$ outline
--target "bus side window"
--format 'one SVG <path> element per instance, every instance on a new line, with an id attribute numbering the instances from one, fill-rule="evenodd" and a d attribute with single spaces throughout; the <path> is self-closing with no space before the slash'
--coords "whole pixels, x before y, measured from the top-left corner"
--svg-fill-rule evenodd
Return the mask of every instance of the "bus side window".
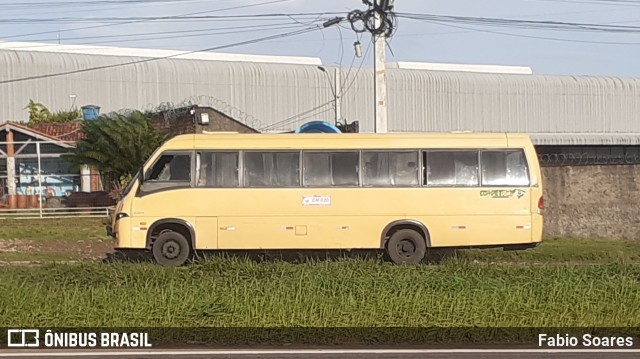
<path id="1" fill-rule="evenodd" d="M 399 152 L 401 151 L 379 152 L 363 152 L 364 170 L 364 186 L 414 186 L 418 184 L 418 169 L 417 165 L 418 159 L 418 152 Z"/>
<path id="2" fill-rule="evenodd" d="M 386 186 L 390 185 L 389 166 L 389 152 L 363 152 L 364 171 L 363 175 L 363 186 Z"/>
<path id="3" fill-rule="evenodd" d="M 358 172 L 359 164 L 359 156 L 358 152 L 307 152 L 305 151 L 303 155 L 303 174 L 304 186 L 313 187 L 348 186 L 359 186 L 359 176 Z"/>
<path id="4" fill-rule="evenodd" d="M 479 168 L 477 151 L 428 151 L 425 156 L 428 169 L 426 179 L 426 185 L 465 186 L 478 186 L 479 182 L 479 176 L 478 172 Z"/>
<path id="5" fill-rule="evenodd" d="M 482 184 L 486 186 L 527 186 L 530 184 L 527 165 L 523 151 L 504 150 L 506 151 L 482 151 L 481 159 L 482 163 Z"/>
<path id="6" fill-rule="evenodd" d="M 416 186 L 418 183 L 418 151 L 414 152 L 394 152 L 390 153 L 390 170 L 391 184 L 397 186 Z"/>
<path id="7" fill-rule="evenodd" d="M 191 165 L 191 156 L 186 154 L 184 155 L 162 155 L 154 164 L 147 179 L 151 181 L 190 181 Z"/>
<path id="8" fill-rule="evenodd" d="M 239 187 L 239 152 L 201 152 L 200 168 L 198 182 L 198 187 Z"/>
<path id="9" fill-rule="evenodd" d="M 303 177 L 304 185 L 314 187 L 327 186 L 331 186 L 331 159 L 329 153 L 319 152 L 303 152 Z"/>
<path id="10" fill-rule="evenodd" d="M 357 152 L 338 152 L 332 154 L 332 186 L 359 186 L 359 181 L 358 169 L 359 167 L 359 156 Z"/>
<path id="11" fill-rule="evenodd" d="M 245 152 L 245 157 L 244 165 L 245 177 L 244 181 L 246 187 L 296 187 L 300 185 L 299 152 Z"/>

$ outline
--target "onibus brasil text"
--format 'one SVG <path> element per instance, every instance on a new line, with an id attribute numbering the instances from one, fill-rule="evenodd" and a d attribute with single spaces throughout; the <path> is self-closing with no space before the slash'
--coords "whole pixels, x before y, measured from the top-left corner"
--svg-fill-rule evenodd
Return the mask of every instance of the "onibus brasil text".
<path id="1" fill-rule="evenodd" d="M 66 348 L 148 348 L 152 347 L 148 333 L 140 332 L 134 332 L 130 333 L 122 332 L 54 332 L 51 330 L 42 331 L 35 329 L 16 329 L 8 331 L 8 347 L 29 347 Z M 24 333 L 30 333 L 29 338 L 25 337 Z M 16 338 L 16 334 L 22 334 L 21 339 L 19 335 Z"/>

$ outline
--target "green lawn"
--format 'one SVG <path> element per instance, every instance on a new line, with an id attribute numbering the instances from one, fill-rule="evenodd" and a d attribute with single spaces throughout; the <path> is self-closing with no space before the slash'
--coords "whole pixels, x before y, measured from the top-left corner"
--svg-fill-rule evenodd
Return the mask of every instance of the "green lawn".
<path id="1" fill-rule="evenodd" d="M 25 219 L 21 220 L 11 219 L 0 220 L 0 240 L 9 240 L 13 239 L 30 240 L 58 240 L 81 241 L 93 240 L 97 241 L 109 239 L 106 235 L 104 223 L 105 219 L 99 218 L 64 218 L 60 219 Z"/>
<path id="2" fill-rule="evenodd" d="M 640 262 L 640 240 L 593 240 L 577 239 L 552 238 L 544 240 L 537 248 L 520 251 L 504 251 L 500 249 L 486 249 L 464 250 L 455 255 L 456 259 L 484 262 L 488 263 L 515 262 L 540 263 L 561 262 L 569 263 L 576 262 L 603 263 L 615 263 Z"/>
<path id="3" fill-rule="evenodd" d="M 374 255 L 367 258 L 347 258 L 343 255 L 320 260 L 308 257 L 299 261 L 280 260 L 277 255 L 266 261 L 220 255 L 179 268 L 164 268 L 154 264 L 82 262 L 74 264 L 46 264 L 38 266 L 4 265 L 0 271 L 0 327 L 24 326 L 47 327 L 249 327 L 292 328 L 340 327 L 344 328 L 425 327 L 454 328 L 459 327 L 640 327 L 640 241 L 546 239 L 538 248 L 515 252 L 496 250 L 462 250 L 434 265 L 398 266 L 383 262 Z M 37 221 L 0 221 L 0 262 L 29 261 L 46 262 L 85 259 L 81 254 L 101 246 L 108 249 L 113 243 L 103 233 L 102 219 L 68 219 Z M 160 337 L 169 341 L 200 341 L 212 343 L 247 343 L 261 340 L 265 342 L 358 343 L 364 340 L 385 342 L 384 338 L 361 331 L 344 329 L 338 336 L 334 330 L 323 334 L 311 332 L 292 338 L 292 332 L 260 333 L 242 331 L 226 337 L 220 332 L 162 332 Z M 443 329 L 434 332 L 442 338 L 467 340 L 471 334 L 466 331 L 447 331 Z M 522 335 L 521 331 L 509 330 L 504 335 Z"/>
<path id="4" fill-rule="evenodd" d="M 165 268 L 150 264 L 97 264 L 53 265 L 33 268 L 5 266 L 0 273 L 0 326 L 83 327 L 222 327 L 431 327 L 544 327 L 565 326 L 588 327 L 640 327 L 640 264 L 618 264 L 583 266 L 482 266 L 456 263 L 437 266 L 398 266 L 371 260 L 346 259 L 302 262 L 295 264 L 281 261 L 257 262 L 249 260 L 214 258 L 202 264 L 179 268 Z"/>

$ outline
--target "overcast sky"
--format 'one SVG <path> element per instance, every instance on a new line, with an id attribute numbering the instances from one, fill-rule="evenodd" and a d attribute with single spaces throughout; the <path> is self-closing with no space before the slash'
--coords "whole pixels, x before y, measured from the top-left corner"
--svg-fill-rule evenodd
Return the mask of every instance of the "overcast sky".
<path id="1" fill-rule="evenodd" d="M 198 13 L 202 15 L 236 15 L 278 13 L 342 12 L 345 16 L 350 10 L 366 8 L 360 0 L 212 0 L 140 1 L 124 4 L 125 0 L 86 1 L 74 0 L 0 0 L 0 39 L 11 41 L 58 42 L 65 44 L 89 44 L 106 46 L 196 50 L 244 41 L 305 28 L 316 17 L 303 16 L 273 20 L 203 19 L 184 21 L 151 21 L 143 19 L 131 19 L 125 24 L 116 18 L 171 16 Z M 521 29 L 452 23 L 446 25 L 401 18 L 396 32 L 390 43 L 392 52 L 388 53 L 387 61 L 408 61 L 531 66 L 537 74 L 587 75 L 640 77 L 640 32 L 623 33 Z M 640 27 L 640 1 L 624 0 L 395 0 L 395 12 L 598 24 Z M 353 44 L 357 37 L 345 23 L 342 28 L 337 26 L 293 37 L 228 48 L 223 52 L 320 57 L 324 64 L 350 66 L 354 57 Z M 361 37 L 364 50 L 370 38 L 366 35 Z M 368 57 L 363 66 L 372 66 Z M 25 36 L 37 32 L 48 33 Z"/>

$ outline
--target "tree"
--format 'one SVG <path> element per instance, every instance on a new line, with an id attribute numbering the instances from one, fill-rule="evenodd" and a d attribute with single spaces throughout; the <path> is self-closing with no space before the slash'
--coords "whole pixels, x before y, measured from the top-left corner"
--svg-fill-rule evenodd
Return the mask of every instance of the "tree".
<path id="1" fill-rule="evenodd" d="M 29 104 L 24 108 L 29 110 L 29 124 L 34 124 L 44 122 L 51 116 L 51 112 L 47 107 L 40 103 L 36 103 L 30 99 Z"/>
<path id="2" fill-rule="evenodd" d="M 29 125 L 44 123 L 64 123 L 76 121 L 82 119 L 81 111 L 76 108 L 75 107 L 69 110 L 60 110 L 53 113 L 44 105 L 41 103 L 37 103 L 30 99 L 28 105 L 24 108 L 29 110 L 29 119 L 28 123 Z"/>
<path id="3" fill-rule="evenodd" d="M 77 141 L 76 146 L 72 153 L 63 157 L 77 166 L 86 165 L 95 168 L 108 177 L 120 181 L 124 178 L 131 176 L 140 168 L 155 149 L 168 139 L 168 135 L 157 130 L 151 126 L 149 117 L 138 111 L 128 113 L 115 113 L 100 116 L 97 120 L 84 122 L 81 129 L 85 136 L 84 139 Z"/>

